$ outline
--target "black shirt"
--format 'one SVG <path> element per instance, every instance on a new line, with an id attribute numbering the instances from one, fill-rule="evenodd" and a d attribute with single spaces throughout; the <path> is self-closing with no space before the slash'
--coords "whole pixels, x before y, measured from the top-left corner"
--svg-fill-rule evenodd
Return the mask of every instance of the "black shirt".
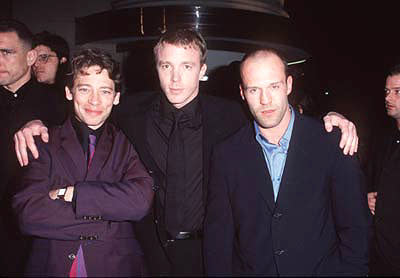
<path id="1" fill-rule="evenodd" d="M 88 158 L 88 151 L 89 139 L 88 141 L 89 134 L 95 135 L 96 137 L 96 144 L 98 143 L 101 135 L 104 129 L 105 124 L 104 122 L 102 126 L 95 130 L 91 129 L 84 123 L 80 121 L 78 121 L 74 115 L 71 115 L 71 122 L 74 129 L 79 142 L 80 142 L 84 153 L 87 160 Z"/>
<path id="2" fill-rule="evenodd" d="M 377 196 L 374 220 L 375 238 L 373 246 L 381 259 L 393 267 L 399 268 L 400 264 L 400 221 L 399 223 L 400 212 L 400 132 L 394 123 L 390 129 L 382 130 L 378 130 L 379 137 L 376 141 L 373 147 L 373 154 L 369 159 L 368 179 L 370 192 L 377 191 Z"/>
<path id="3" fill-rule="evenodd" d="M 183 123 L 181 127 L 184 148 L 185 180 L 184 202 L 182 208 L 184 212 L 184 218 L 182 227 L 182 231 L 196 231 L 201 229 L 204 216 L 204 211 L 202 187 L 203 173 L 203 140 L 202 136 L 203 134 L 200 105 L 198 96 L 195 99 L 180 109 L 184 116 Z M 167 101 L 163 95 L 160 102 L 153 106 L 151 113 L 151 120 L 147 122 L 148 137 L 149 149 L 155 161 L 162 172 L 166 176 L 166 167 L 168 147 L 168 140 L 173 124 L 173 114 L 177 109 Z M 165 203 L 166 184 L 161 184 L 159 191 L 159 195 L 162 207 Z"/>
<path id="4" fill-rule="evenodd" d="M 66 108 L 64 100 L 59 94 L 53 92 L 50 87 L 39 83 L 32 78 L 14 93 L 0 86 L 0 151 L 2 158 L 0 162 L 0 180 L 1 194 L 5 190 L 5 186 L 20 168 L 15 154 L 13 138 L 14 133 L 30 120 L 39 119 L 49 126 L 62 123 L 66 115 Z"/>

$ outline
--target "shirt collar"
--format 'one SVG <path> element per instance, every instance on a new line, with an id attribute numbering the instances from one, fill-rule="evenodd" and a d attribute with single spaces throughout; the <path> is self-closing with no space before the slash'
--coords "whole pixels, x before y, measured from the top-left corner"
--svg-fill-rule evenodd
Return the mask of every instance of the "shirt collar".
<path id="1" fill-rule="evenodd" d="M 279 142 L 279 146 L 285 150 L 287 151 L 288 150 L 292 132 L 294 123 L 295 115 L 294 110 L 290 104 L 289 106 L 291 115 L 290 118 L 289 124 L 284 134 L 280 140 Z M 269 143 L 269 141 L 261 134 L 260 129 L 256 121 L 254 119 L 254 125 L 256 136 L 256 140 L 261 143 L 262 142 L 266 143 L 268 145 L 272 145 L 276 146 L 276 145 Z"/>

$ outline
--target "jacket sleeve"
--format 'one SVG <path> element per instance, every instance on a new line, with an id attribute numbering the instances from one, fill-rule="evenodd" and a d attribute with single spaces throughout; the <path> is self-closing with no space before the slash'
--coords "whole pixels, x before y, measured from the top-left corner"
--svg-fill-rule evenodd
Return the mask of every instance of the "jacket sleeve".
<path id="1" fill-rule="evenodd" d="M 69 240 L 77 240 L 83 234 L 93 234 L 97 231 L 105 230 L 106 222 L 93 220 L 85 220 L 77 218 L 73 209 L 72 203 L 61 200 L 52 200 L 49 196 L 49 191 L 52 190 L 55 183 L 54 175 L 52 172 L 52 157 L 50 153 L 49 144 L 42 143 L 41 140 L 35 140 L 39 151 L 39 158 L 34 160 L 31 156 L 29 165 L 23 168 L 21 176 L 19 180 L 17 192 L 13 198 L 13 208 L 17 217 L 21 231 L 26 234 L 50 239 Z"/>
<path id="2" fill-rule="evenodd" d="M 211 169 L 206 208 L 206 214 L 204 232 L 204 255 L 206 274 L 210 276 L 221 275 L 232 275 L 233 243 L 234 245 L 234 224 L 232 211 L 231 207 L 227 180 L 223 170 L 225 164 L 218 154 L 214 152 L 211 162 Z"/>
<path id="3" fill-rule="evenodd" d="M 127 159 L 122 161 L 127 165 L 120 166 L 126 168 L 120 181 L 115 182 L 93 181 L 85 181 L 79 182 L 75 185 L 75 189 L 76 198 L 75 202 L 76 208 L 76 217 L 81 218 L 87 216 L 99 217 L 104 220 L 117 221 L 126 221 L 130 220 L 137 221 L 143 218 L 149 211 L 151 207 L 154 194 L 153 187 L 153 181 L 146 170 L 133 146 L 129 143 Z"/>
<path id="4" fill-rule="evenodd" d="M 333 204 L 333 212 L 336 230 L 339 238 L 339 248 L 341 263 L 344 269 L 346 275 L 367 275 L 368 271 L 368 254 L 369 238 L 371 230 L 371 218 L 367 204 L 367 196 L 364 179 L 357 159 L 353 157 L 343 155 L 338 147 L 335 151 L 336 160 L 332 169 L 332 185 L 331 189 Z"/>

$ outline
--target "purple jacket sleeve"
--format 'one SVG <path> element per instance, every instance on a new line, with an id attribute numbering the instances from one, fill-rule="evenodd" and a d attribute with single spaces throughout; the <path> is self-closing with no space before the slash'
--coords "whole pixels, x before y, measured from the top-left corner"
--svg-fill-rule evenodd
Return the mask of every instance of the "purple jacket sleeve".
<path id="1" fill-rule="evenodd" d="M 40 155 L 38 159 L 30 159 L 30 164 L 23 169 L 20 181 L 18 185 L 20 190 L 14 195 L 13 202 L 13 207 L 18 219 L 21 231 L 26 234 L 46 238 L 64 240 L 77 240 L 83 234 L 91 234 L 106 229 L 106 222 L 100 221 L 90 221 L 77 218 L 74 211 L 71 203 L 60 200 L 52 200 L 49 196 L 49 191 L 55 187 L 52 172 L 52 158 L 47 145 L 36 141 Z"/>
<path id="2" fill-rule="evenodd" d="M 79 182 L 75 185 L 76 203 L 76 217 L 81 218 L 85 216 L 99 218 L 112 221 L 126 221 L 130 220 L 137 221 L 143 218 L 148 212 L 151 206 L 154 192 L 152 191 L 153 181 L 147 171 L 141 162 L 138 155 L 131 144 L 126 161 L 127 166 L 120 181 L 111 183 L 102 181 L 85 181 Z"/>

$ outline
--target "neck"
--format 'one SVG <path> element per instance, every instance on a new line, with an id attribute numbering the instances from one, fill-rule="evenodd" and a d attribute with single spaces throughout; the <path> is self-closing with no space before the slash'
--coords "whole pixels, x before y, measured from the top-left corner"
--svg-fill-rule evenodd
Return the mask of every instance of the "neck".
<path id="1" fill-rule="evenodd" d="M 289 125 L 290 120 L 291 116 L 291 112 L 289 108 L 290 107 L 288 107 L 286 112 L 280 123 L 277 126 L 269 128 L 263 128 L 259 126 L 260 130 L 260 132 L 270 143 L 278 145 Z"/>
<path id="2" fill-rule="evenodd" d="M 20 79 L 13 83 L 8 85 L 5 85 L 4 88 L 5 88 L 12 93 L 14 93 L 31 79 L 31 71 L 30 66 L 29 69 L 27 71 Z"/>

